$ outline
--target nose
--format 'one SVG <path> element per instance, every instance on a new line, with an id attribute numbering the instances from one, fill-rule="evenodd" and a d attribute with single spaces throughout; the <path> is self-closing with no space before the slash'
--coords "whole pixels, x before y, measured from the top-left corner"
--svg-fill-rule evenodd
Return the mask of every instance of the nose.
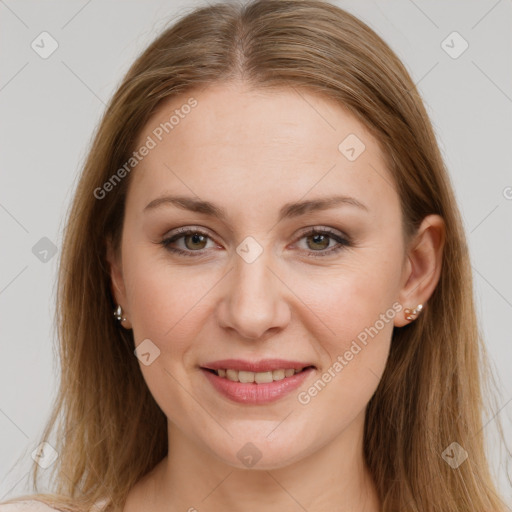
<path id="1" fill-rule="evenodd" d="M 267 257 L 268 251 L 264 251 L 256 260 L 250 263 L 235 254 L 234 267 L 229 274 L 223 293 L 224 295 L 217 308 L 217 318 L 219 325 L 225 329 L 235 331 L 237 336 L 250 340 L 260 340 L 281 331 L 289 323 L 291 316 L 289 305 L 286 300 L 286 287 L 272 268 L 271 257 Z"/>

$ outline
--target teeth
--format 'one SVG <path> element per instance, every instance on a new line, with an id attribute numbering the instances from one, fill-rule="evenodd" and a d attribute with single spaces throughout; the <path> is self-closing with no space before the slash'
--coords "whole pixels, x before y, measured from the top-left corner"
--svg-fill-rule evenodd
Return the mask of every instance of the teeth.
<path id="1" fill-rule="evenodd" d="M 292 369 L 281 369 L 263 372 L 239 371 L 232 369 L 218 369 L 216 372 L 218 376 L 227 378 L 227 379 L 235 382 L 248 383 L 255 383 L 259 384 L 282 380 L 282 379 L 293 376 L 295 373 L 299 373 L 302 369 L 298 370 Z"/>
<path id="2" fill-rule="evenodd" d="M 242 383 L 251 383 L 255 381 L 255 376 L 257 375 L 253 372 L 245 371 L 241 371 L 237 372 L 234 370 L 230 370 L 232 371 L 236 374 L 237 373 L 238 374 L 238 378 L 237 380 Z"/>
<path id="3" fill-rule="evenodd" d="M 281 380 L 285 378 L 286 374 L 286 370 L 273 370 L 272 375 L 273 380 Z M 296 371 L 292 369 L 293 373 L 292 374 Z"/>
<path id="4" fill-rule="evenodd" d="M 228 380 L 234 381 L 238 381 L 238 371 L 230 369 L 227 369 L 226 372 L 226 376 Z"/>
<path id="5" fill-rule="evenodd" d="M 267 371 L 269 372 L 263 372 L 253 373 L 254 377 L 255 382 L 259 384 L 264 383 L 269 383 L 273 381 L 273 375 L 272 371 Z M 248 373 L 252 373 L 253 372 L 246 372 Z"/>

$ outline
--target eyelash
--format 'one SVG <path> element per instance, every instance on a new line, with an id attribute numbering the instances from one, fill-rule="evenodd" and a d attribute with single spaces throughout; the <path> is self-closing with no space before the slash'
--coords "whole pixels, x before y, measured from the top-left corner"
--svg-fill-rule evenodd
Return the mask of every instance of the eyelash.
<path id="1" fill-rule="evenodd" d="M 298 240 L 313 235 L 327 235 L 338 243 L 338 245 L 328 249 L 317 251 L 307 251 L 309 256 L 316 258 L 319 257 L 325 257 L 339 252 L 347 247 L 351 247 L 351 242 L 346 238 L 327 228 L 322 228 L 320 229 L 314 228 L 302 234 Z M 179 228 L 178 232 L 170 237 L 163 240 L 160 243 L 165 249 L 176 254 L 188 257 L 199 257 L 203 256 L 206 249 L 199 251 L 184 250 L 169 246 L 170 244 L 189 234 L 198 234 L 212 239 L 207 233 L 199 229 L 183 228 Z"/>

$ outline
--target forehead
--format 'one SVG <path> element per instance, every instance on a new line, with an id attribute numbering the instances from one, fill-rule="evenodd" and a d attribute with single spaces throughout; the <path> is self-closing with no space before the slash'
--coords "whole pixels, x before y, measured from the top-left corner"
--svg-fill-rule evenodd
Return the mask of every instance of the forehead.
<path id="1" fill-rule="evenodd" d="M 345 108 L 323 96 L 296 88 L 286 88 L 269 90 L 251 89 L 240 83 L 215 85 L 185 93 L 165 101 L 147 123 L 139 135 L 136 146 L 140 147 L 150 140 L 152 148 L 141 161 L 134 173 L 130 194 L 147 203 L 162 191 L 177 191 L 201 196 L 220 197 L 235 204 L 244 199 L 253 201 L 252 206 L 256 208 L 275 199 L 277 203 L 300 198 L 306 194 L 315 197 L 336 192 L 354 195 L 366 195 L 369 200 L 378 194 L 384 201 L 387 195 L 391 201 L 398 201 L 392 178 L 386 168 L 379 143 L 362 124 Z"/>

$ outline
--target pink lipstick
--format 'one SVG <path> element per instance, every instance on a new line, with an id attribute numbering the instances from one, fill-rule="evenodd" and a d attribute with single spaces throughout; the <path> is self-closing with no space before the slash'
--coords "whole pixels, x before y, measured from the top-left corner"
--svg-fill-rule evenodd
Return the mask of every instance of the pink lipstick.
<path id="1" fill-rule="evenodd" d="M 201 370 L 212 386 L 222 395 L 238 403 L 261 404 L 277 401 L 296 389 L 315 371 L 315 367 L 309 362 L 302 362 L 279 359 L 268 359 L 257 361 L 250 361 L 238 359 L 228 359 L 201 364 Z"/>

